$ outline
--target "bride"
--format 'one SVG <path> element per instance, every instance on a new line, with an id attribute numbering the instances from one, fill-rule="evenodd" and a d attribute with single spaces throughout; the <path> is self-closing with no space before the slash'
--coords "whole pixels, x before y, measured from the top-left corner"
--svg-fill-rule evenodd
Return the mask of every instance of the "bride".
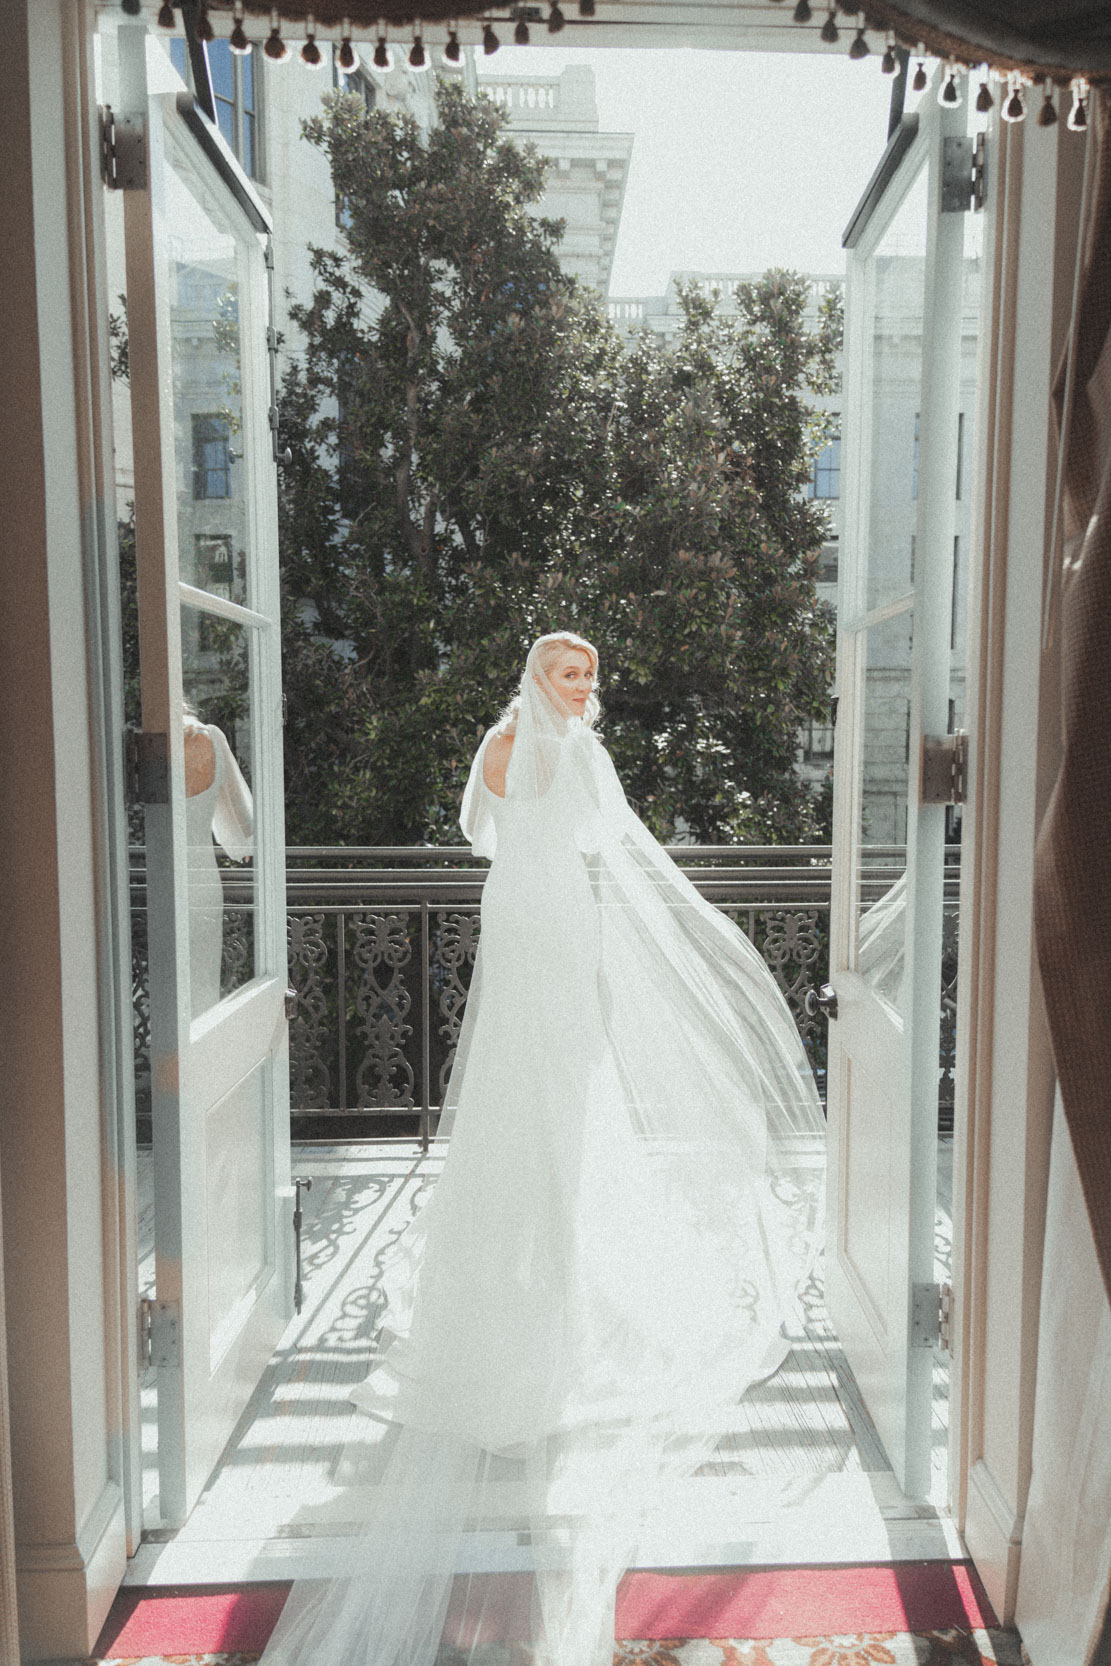
<path id="1" fill-rule="evenodd" d="M 329 1581 L 297 1583 L 263 1659 L 271 1666 L 612 1666 L 616 1583 L 634 1557 L 647 1520 L 711 1454 L 745 1388 L 776 1369 L 788 1350 L 782 1327 L 819 1246 L 823 1116 L 792 1017 L 761 956 L 741 931 L 695 891 L 630 808 L 596 731 L 598 652 L 582 637 L 559 631 L 533 643 L 516 698 L 479 747 L 463 799 L 462 827 L 476 854 L 492 860 L 481 902 L 481 944 L 439 1131 L 450 1153 L 429 1200 L 393 1247 L 384 1269 L 385 1312 L 370 1375 L 350 1396 L 389 1435 L 362 1529 Z"/>

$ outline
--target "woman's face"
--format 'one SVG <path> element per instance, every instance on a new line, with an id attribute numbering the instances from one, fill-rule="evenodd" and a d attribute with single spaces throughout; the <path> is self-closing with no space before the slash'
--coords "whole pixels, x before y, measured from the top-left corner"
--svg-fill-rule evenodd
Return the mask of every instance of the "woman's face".
<path id="1" fill-rule="evenodd" d="M 594 685 L 594 670 L 590 655 L 583 650 L 568 647 L 561 650 L 557 658 L 547 672 L 548 679 L 559 698 L 573 714 L 582 716 Z"/>

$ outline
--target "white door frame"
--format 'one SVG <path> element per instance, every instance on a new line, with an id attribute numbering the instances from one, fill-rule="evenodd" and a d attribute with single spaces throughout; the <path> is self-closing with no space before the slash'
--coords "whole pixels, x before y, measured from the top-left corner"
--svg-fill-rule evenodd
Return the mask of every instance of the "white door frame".
<path id="1" fill-rule="evenodd" d="M 839 720 L 837 742 L 831 974 L 841 1011 L 830 1027 L 830 1228 L 827 1241 L 827 1290 L 831 1315 L 903 1491 L 919 1498 L 929 1492 L 933 1345 L 915 1336 L 914 1293 L 933 1291 L 945 810 L 920 798 L 923 737 L 944 735 L 948 725 L 950 603 L 956 479 L 965 222 L 963 213 L 944 213 L 941 200 L 942 142 L 965 133 L 966 110 L 940 107 L 927 91 L 915 134 L 853 254 L 859 270 L 851 289 L 846 336 L 846 559 L 838 602 Z M 873 482 L 872 354 L 875 256 L 897 216 L 924 178 L 926 189 L 915 578 L 906 593 L 870 597 Z M 903 934 L 903 1011 L 896 1015 L 855 965 L 859 831 L 866 654 L 871 630 L 899 617 L 914 619 L 910 682 L 905 909 L 891 911 Z"/>
<path id="2" fill-rule="evenodd" d="M 1049 395 L 1070 317 L 1085 139 L 1059 126 L 1000 125 L 994 117 L 988 136 L 988 211 L 976 429 L 975 512 L 970 570 L 967 707 L 970 738 L 969 792 L 963 822 L 958 989 L 954 1185 L 954 1332 L 950 1390 L 952 1511 L 1000 1618 L 1009 1623 L 1014 1613 L 1031 1458 L 1045 1208 L 1053 1105 L 1053 1068 L 1033 945 L 1032 892 L 1034 842 L 1059 759 L 1057 666 L 1041 649 L 1042 601 L 1056 469 L 1055 429 Z"/>
<path id="3" fill-rule="evenodd" d="M 288 1145 L 288 1060 L 285 1016 L 286 950 L 276 481 L 268 416 L 267 291 L 261 235 L 269 220 L 215 133 L 194 136 L 175 95 L 148 91 L 148 51 L 160 52 L 140 22 L 118 28 L 122 111 L 146 124 L 147 183 L 125 198 L 125 212 L 144 729 L 163 741 L 169 761 L 164 800 L 146 803 L 157 1296 L 173 1327 L 157 1345 L 160 1515 L 168 1526 L 184 1521 L 291 1314 L 292 1288 Z M 243 536 L 248 586 L 244 605 L 181 582 L 178 537 L 182 460 L 172 326 L 169 181 L 185 168 L 235 252 L 240 324 L 237 361 L 247 476 L 239 493 L 247 514 Z M 191 934 L 182 711 L 182 610 L 238 624 L 248 647 L 255 825 L 251 894 L 254 963 L 241 987 L 198 1015 L 190 985 Z M 237 1202 L 230 1221 L 216 1194 L 225 1192 Z"/>

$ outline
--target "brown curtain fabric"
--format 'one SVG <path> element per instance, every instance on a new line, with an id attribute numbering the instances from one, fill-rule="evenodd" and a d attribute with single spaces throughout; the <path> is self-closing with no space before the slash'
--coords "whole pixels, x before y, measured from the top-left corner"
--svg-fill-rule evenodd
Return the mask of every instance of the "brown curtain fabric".
<path id="1" fill-rule="evenodd" d="M 871 27 L 890 27 L 912 49 L 919 44 L 937 54 L 971 64 L 989 60 L 1000 69 L 1016 68 L 1049 74 L 1062 84 L 1076 74 L 1111 75 L 1111 16 L 1088 0 L 1058 0 L 1050 7 L 1042 0 L 994 0 L 872 0 L 857 16 Z M 415 18 L 431 21 L 486 14 L 501 22 L 512 16 L 512 0 L 277 0 L 278 15 L 296 28 L 311 14 L 322 28 L 342 25 L 347 18 L 360 37 L 374 30 L 379 21 L 405 25 Z M 642 0 L 602 0 L 597 21 L 636 24 L 654 13 Z M 578 44 L 589 42 L 590 21 L 577 17 L 577 6 L 567 8 Z M 243 0 L 248 16 L 269 18 L 273 0 Z M 231 13 L 234 0 L 206 0 L 210 14 Z M 799 27 L 800 41 L 818 31 L 817 17 L 811 29 Z M 743 23 L 752 24 L 760 20 L 746 11 Z"/>
<path id="2" fill-rule="evenodd" d="M 901 41 L 912 49 L 919 43 L 932 53 L 972 65 L 987 61 L 1000 70 L 1014 69 L 1050 75 L 1060 84 L 1079 74 L 1101 79 L 1111 74 L 1111 8 L 1093 5 L 1090 0 L 1007 0 L 870 0 L 864 11 L 875 24 L 894 29 Z"/>
<path id="3" fill-rule="evenodd" d="M 1089 192 L 1085 254 L 1074 355 L 1072 409 L 1064 436 L 1064 566 L 1061 578 L 1061 634 L 1063 761 L 1040 833 L 1036 855 L 1034 906 L 1037 950 L 1061 1095 L 1106 1288 L 1111 1299 L 1111 98 L 1100 94 L 1088 143 L 1098 146 Z M 1065 409 L 1067 361 L 1053 390 L 1060 422 Z"/>

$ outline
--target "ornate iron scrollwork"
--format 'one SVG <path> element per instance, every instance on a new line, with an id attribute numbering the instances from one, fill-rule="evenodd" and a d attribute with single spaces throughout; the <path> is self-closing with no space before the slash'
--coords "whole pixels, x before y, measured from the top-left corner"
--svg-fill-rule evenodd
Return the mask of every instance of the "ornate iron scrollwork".
<path id="1" fill-rule="evenodd" d="M 289 1023 L 291 1104 L 298 1109 L 328 1109 L 332 1104 L 332 1074 L 327 1061 L 329 1034 L 329 1005 L 324 983 L 329 957 L 324 931 L 325 914 L 321 913 L 287 915 L 288 973 L 298 998 L 296 1009 Z"/>
<path id="2" fill-rule="evenodd" d="M 360 1021 L 358 1029 L 367 1046 L 355 1076 L 359 1106 L 414 1106 L 415 1071 L 405 1051 L 413 1032 L 407 1020 L 413 1000 L 404 975 L 413 958 L 409 910 L 391 912 L 360 912 L 349 915 L 354 940 L 353 959 L 360 972 L 355 991 L 355 1007 Z"/>
<path id="3" fill-rule="evenodd" d="M 477 950 L 481 915 L 476 911 L 464 912 L 441 910 L 436 915 L 437 952 L 431 973 L 438 997 L 437 1007 L 441 1020 L 437 1030 L 448 1049 L 438 1074 L 439 1100 L 442 1104 L 455 1055 Z M 461 974 L 465 971 L 467 975 L 465 983 Z"/>

